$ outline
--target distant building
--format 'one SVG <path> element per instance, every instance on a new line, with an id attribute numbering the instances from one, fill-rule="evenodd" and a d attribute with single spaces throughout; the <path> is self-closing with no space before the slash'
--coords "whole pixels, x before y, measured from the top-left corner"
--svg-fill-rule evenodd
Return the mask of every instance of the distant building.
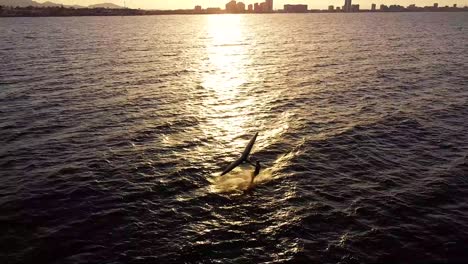
<path id="1" fill-rule="evenodd" d="M 221 8 L 215 7 L 209 7 L 211 8 L 207 8 L 206 11 L 206 12 L 210 14 L 214 14 L 221 13 L 222 12 Z"/>
<path id="2" fill-rule="evenodd" d="M 226 7 L 226 12 L 231 13 L 236 13 L 237 11 L 237 4 L 235 0 L 231 0 L 233 1 L 228 2 L 225 7 Z"/>
<path id="3" fill-rule="evenodd" d="M 346 12 L 351 12 L 352 10 L 352 0 L 345 0 L 345 3 L 343 7 L 343 11 Z"/>
<path id="4" fill-rule="evenodd" d="M 328 6 L 328 11 L 334 11 L 334 7 L 335 6 L 332 5 Z"/>
<path id="5" fill-rule="evenodd" d="M 371 7 L 371 11 L 376 11 L 376 4 L 372 3 Z"/>
<path id="6" fill-rule="evenodd" d="M 381 4 L 380 6 L 380 10 L 383 11 L 384 11 L 388 10 L 388 6 Z"/>
<path id="7" fill-rule="evenodd" d="M 245 12 L 245 4 L 242 2 L 238 2 L 237 5 L 237 12 L 241 12 L 241 13 Z"/>
<path id="8" fill-rule="evenodd" d="M 408 6 L 407 9 L 408 10 L 412 11 L 416 11 L 418 9 L 415 4 L 412 4 Z"/>
<path id="9" fill-rule="evenodd" d="M 265 2 L 257 3 L 255 3 L 252 7 L 252 8 L 250 7 L 252 5 L 249 5 L 249 12 L 250 10 L 251 12 L 253 7 L 253 11 L 253 12 L 258 13 L 269 13 L 273 12 L 273 0 L 266 0 Z"/>
<path id="10" fill-rule="evenodd" d="M 339 7 L 336 7 L 336 11 L 341 11 L 341 7 L 337 6 Z"/>
<path id="11" fill-rule="evenodd" d="M 438 8 L 438 3 L 434 3 L 433 6 L 434 8 Z"/>
<path id="12" fill-rule="evenodd" d="M 254 12 L 258 12 L 257 13 L 261 11 L 260 6 L 258 3 L 255 3 L 254 6 Z"/>
<path id="13" fill-rule="evenodd" d="M 194 11 L 198 13 L 200 13 L 202 11 L 202 7 L 200 5 L 196 5 L 198 6 L 195 6 Z"/>
<path id="14" fill-rule="evenodd" d="M 253 6 L 254 5 L 250 4 L 248 6 L 248 11 L 251 12 L 253 11 Z"/>
<path id="15" fill-rule="evenodd" d="M 295 5 L 294 5 L 286 4 L 288 5 L 284 5 L 284 11 L 288 13 L 306 13 L 308 10 L 308 5 L 299 4 Z"/>
<path id="16" fill-rule="evenodd" d="M 453 4 L 453 8 L 457 8 L 457 4 Z"/>
<path id="17" fill-rule="evenodd" d="M 360 5 L 359 4 L 355 4 L 351 6 L 351 12 L 359 12 L 360 9 Z"/>
<path id="18" fill-rule="evenodd" d="M 266 12 L 273 12 L 273 0 L 266 0 L 265 4 Z"/>
<path id="19" fill-rule="evenodd" d="M 387 10 L 387 11 L 394 12 L 400 12 L 405 11 L 405 8 L 403 6 L 399 5 L 390 5 Z"/>

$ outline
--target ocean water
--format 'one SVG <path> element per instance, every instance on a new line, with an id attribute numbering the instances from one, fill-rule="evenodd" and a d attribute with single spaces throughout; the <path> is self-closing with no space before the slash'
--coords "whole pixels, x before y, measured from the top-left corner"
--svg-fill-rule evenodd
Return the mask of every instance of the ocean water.
<path id="1" fill-rule="evenodd" d="M 387 13 L 383 14 L 309 14 L 40 18 L 0 18 L 0 263 L 444 263 L 467 262 L 468 255 L 468 13 Z M 246 190 L 253 168 L 244 166 L 223 177 L 218 176 L 225 166 L 237 158 L 254 132 L 260 132 L 251 156 L 263 165 L 252 189 Z"/>

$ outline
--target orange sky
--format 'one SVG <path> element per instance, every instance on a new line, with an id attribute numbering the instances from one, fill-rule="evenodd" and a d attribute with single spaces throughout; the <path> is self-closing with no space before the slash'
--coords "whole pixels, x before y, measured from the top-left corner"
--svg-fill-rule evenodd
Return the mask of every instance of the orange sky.
<path id="1" fill-rule="evenodd" d="M 203 8 L 210 7 L 223 7 L 229 0 L 125 0 L 127 6 L 132 8 L 153 9 L 190 9 L 197 5 L 202 5 Z M 431 5 L 437 1 L 441 7 L 447 5 L 452 6 L 455 2 L 459 6 L 463 6 L 468 5 L 468 0 L 353 0 L 353 3 L 360 4 L 362 9 L 368 9 L 372 3 L 381 4 L 397 4 L 405 6 L 411 4 L 415 4 L 419 6 Z M 274 9 L 282 9 L 284 4 L 308 4 L 310 9 L 324 9 L 329 5 L 342 6 L 345 1 L 337 0 L 274 0 Z M 66 4 L 86 5 L 106 2 L 113 3 L 123 6 L 124 0 L 49 0 L 49 1 Z M 248 5 L 257 2 L 261 2 L 265 0 L 244 0 L 243 2 Z M 44 2 L 47 0 L 35 0 L 39 2 Z"/>

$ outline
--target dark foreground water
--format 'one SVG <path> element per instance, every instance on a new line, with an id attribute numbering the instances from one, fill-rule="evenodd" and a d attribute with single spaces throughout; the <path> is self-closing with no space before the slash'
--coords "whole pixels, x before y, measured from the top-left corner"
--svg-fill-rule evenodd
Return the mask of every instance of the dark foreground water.
<path id="1" fill-rule="evenodd" d="M 0 263 L 378 263 L 463 263 L 468 258 L 468 13 L 404 13 L 400 14 L 350 14 L 256 15 L 52 18 L 0 18 Z M 239 155 L 252 133 L 260 133 L 252 155 L 265 166 L 255 183 L 257 187 L 243 193 L 252 169 L 244 167 L 222 178 L 217 177 L 223 168 Z"/>

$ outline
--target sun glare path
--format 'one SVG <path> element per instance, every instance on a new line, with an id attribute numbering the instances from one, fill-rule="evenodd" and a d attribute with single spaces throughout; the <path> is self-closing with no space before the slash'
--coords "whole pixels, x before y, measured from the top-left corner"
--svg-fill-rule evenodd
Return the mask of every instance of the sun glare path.
<path id="1" fill-rule="evenodd" d="M 254 117 L 250 114 L 252 108 L 255 104 L 255 99 L 245 95 L 249 94 L 244 85 L 249 81 L 249 76 L 246 70 L 246 64 L 250 61 L 244 33 L 243 17 L 238 15 L 223 16 L 211 16 L 207 17 L 207 28 L 209 40 L 206 46 L 206 51 L 208 58 L 206 62 L 202 83 L 203 88 L 207 90 L 209 95 L 203 100 L 202 115 L 206 117 L 207 123 L 204 129 L 205 133 L 209 134 L 219 141 L 232 147 L 238 148 L 245 142 L 234 140 L 245 133 L 246 124 L 252 121 Z"/>

